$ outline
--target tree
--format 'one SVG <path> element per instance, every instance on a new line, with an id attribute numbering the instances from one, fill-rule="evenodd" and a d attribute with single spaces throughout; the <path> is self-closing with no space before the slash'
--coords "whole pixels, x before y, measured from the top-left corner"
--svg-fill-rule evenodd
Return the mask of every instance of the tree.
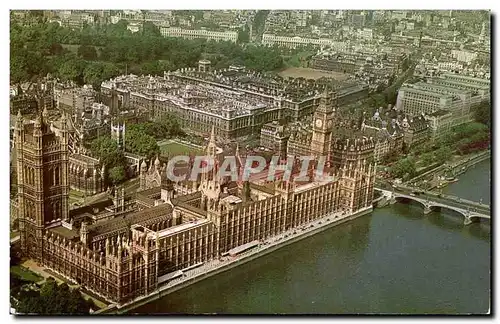
<path id="1" fill-rule="evenodd" d="M 161 126 L 165 128 L 168 137 L 184 136 L 185 134 L 181 127 L 177 117 L 175 115 L 171 114 L 165 114 L 167 115 L 163 116 L 159 123 Z"/>
<path id="2" fill-rule="evenodd" d="M 116 185 L 122 182 L 126 179 L 125 171 L 123 167 L 124 166 L 115 166 L 109 170 L 109 178 L 113 185 Z"/>
<path id="3" fill-rule="evenodd" d="M 491 104 L 488 102 L 483 102 L 475 108 L 474 113 L 474 119 L 478 122 L 482 123 L 487 126 L 490 127 L 491 123 Z"/>
<path id="4" fill-rule="evenodd" d="M 59 67 L 57 73 L 62 79 L 66 80 L 70 80 L 81 83 L 83 80 L 83 71 L 85 67 L 85 63 L 81 60 L 77 58 L 69 56 Z"/>
<path id="5" fill-rule="evenodd" d="M 132 153 L 148 157 L 154 156 L 160 153 L 160 150 L 155 138 L 143 132 L 136 128 L 130 127 L 126 133 L 125 138 L 125 146 L 127 151 Z"/>
<path id="6" fill-rule="evenodd" d="M 46 282 L 41 286 L 40 290 L 35 290 L 27 288 L 20 291 L 17 295 L 19 301 L 15 309 L 20 313 L 26 314 L 49 315 L 85 315 L 89 314 L 90 309 L 94 304 L 86 301 L 81 294 L 78 289 L 72 289 L 65 283 L 58 285 L 53 278 L 48 278 Z"/>
<path id="7" fill-rule="evenodd" d="M 394 176 L 398 178 L 409 179 L 413 177 L 416 173 L 416 168 L 414 160 L 411 158 L 405 158 L 395 163 L 391 168 L 391 172 Z"/>
<path id="8" fill-rule="evenodd" d="M 64 51 L 64 49 L 61 44 L 57 43 L 52 43 L 51 47 L 50 45 L 49 54 L 52 55 L 61 55 Z"/>
<path id="9" fill-rule="evenodd" d="M 125 166 L 125 159 L 122 151 L 119 150 L 117 142 L 108 136 L 101 136 L 92 141 L 90 148 L 91 152 L 100 159 L 100 161 L 110 169 L 116 166 Z"/>
<path id="10" fill-rule="evenodd" d="M 240 28 L 238 31 L 238 43 L 248 43 L 250 39 L 249 38 L 249 31 L 246 29 L 248 28 Z"/>
<path id="11" fill-rule="evenodd" d="M 10 41 L 10 73 L 12 82 L 26 81 L 31 78 L 52 72 L 63 79 L 84 83 L 85 79 L 97 80 L 91 84 L 116 76 L 122 66 L 126 64 L 137 73 L 148 72 L 159 74 L 165 70 L 172 70 L 195 65 L 202 55 L 209 55 L 214 58 L 214 67 L 220 68 L 236 62 L 256 71 L 270 71 L 283 67 L 283 60 L 279 49 L 254 46 L 240 46 L 231 42 L 216 42 L 196 39 L 190 40 L 161 37 L 158 27 L 148 23 L 143 24 L 143 32 L 133 34 L 127 28 L 127 22 L 123 20 L 115 24 L 100 26 L 89 26 L 76 30 L 60 26 L 56 23 L 41 23 L 21 27 L 16 24 L 11 24 Z M 268 11 L 260 11 L 254 21 L 256 34 L 262 33 Z M 85 72 L 89 63 L 97 61 L 103 63 L 100 78 L 98 73 Z M 79 45 L 76 55 L 65 52 L 60 44 Z M 240 34 L 240 40 L 245 41 L 246 31 Z M 99 56 L 96 48 L 99 47 Z"/>
<path id="12" fill-rule="evenodd" d="M 97 52 L 94 46 L 90 45 L 82 45 L 78 47 L 77 54 L 80 57 L 85 60 L 94 60 L 98 58 Z"/>
<path id="13" fill-rule="evenodd" d="M 443 163 L 449 161 L 453 154 L 453 152 L 451 148 L 447 146 L 443 146 L 435 152 L 435 156 L 437 164 L 438 163 Z"/>
<path id="14" fill-rule="evenodd" d="M 421 155 L 421 160 L 423 165 L 428 166 L 434 163 L 435 159 L 433 153 L 425 153 Z"/>
<path id="15" fill-rule="evenodd" d="M 83 79 L 86 85 L 87 84 L 91 84 L 95 90 L 100 88 L 100 84 L 104 81 L 102 77 L 103 73 L 103 68 L 102 64 L 93 62 L 94 63 L 89 63 L 85 68 L 83 72 Z"/>

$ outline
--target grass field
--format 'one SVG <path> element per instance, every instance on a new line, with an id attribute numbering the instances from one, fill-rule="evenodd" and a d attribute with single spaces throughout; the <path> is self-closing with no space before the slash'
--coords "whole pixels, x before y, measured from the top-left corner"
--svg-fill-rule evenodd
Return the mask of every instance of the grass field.
<path id="1" fill-rule="evenodd" d="M 28 281 L 37 282 L 38 282 L 44 279 L 33 272 L 21 266 L 17 265 L 15 266 L 10 267 L 10 271 L 17 274 L 18 275 L 23 279 Z"/>
<path id="2" fill-rule="evenodd" d="M 80 46 L 81 45 L 65 44 L 61 44 L 62 47 L 67 50 L 73 53 L 73 54 L 77 54 L 78 50 L 78 49 Z M 95 46 L 97 54 L 100 55 L 100 51 L 101 47 L 99 47 Z"/>
<path id="3" fill-rule="evenodd" d="M 289 56 L 283 56 L 285 66 L 288 67 L 300 67 L 303 65 L 303 61 L 301 61 L 306 59 L 306 58 L 311 56 L 315 54 L 315 52 L 308 51 L 304 51 L 304 52 L 297 53 L 293 55 Z"/>
<path id="4" fill-rule="evenodd" d="M 162 155 L 166 156 L 183 155 L 187 155 L 191 153 L 197 154 L 201 154 L 203 151 L 199 148 L 194 147 L 183 144 L 181 143 L 171 142 L 164 144 L 160 145 L 160 148 Z"/>

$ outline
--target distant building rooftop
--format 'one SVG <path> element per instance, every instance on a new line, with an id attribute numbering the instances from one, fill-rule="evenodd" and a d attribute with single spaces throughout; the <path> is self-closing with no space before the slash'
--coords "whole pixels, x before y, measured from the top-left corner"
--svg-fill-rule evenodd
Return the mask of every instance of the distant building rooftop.
<path id="1" fill-rule="evenodd" d="M 449 114 L 451 114 L 451 112 L 447 110 L 438 110 L 434 112 L 428 115 L 434 117 L 439 117 Z"/>

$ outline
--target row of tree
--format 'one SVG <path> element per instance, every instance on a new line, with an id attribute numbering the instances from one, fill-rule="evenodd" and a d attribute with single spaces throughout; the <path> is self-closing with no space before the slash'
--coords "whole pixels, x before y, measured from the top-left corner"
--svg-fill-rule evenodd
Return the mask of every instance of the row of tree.
<path id="1" fill-rule="evenodd" d="M 148 122 L 130 125 L 125 134 L 125 151 L 131 153 L 143 156 L 149 159 L 161 153 L 157 141 L 175 137 L 182 137 L 186 135 L 182 130 L 178 121 L 173 115 L 167 115 L 161 120 L 154 122 Z M 116 185 L 127 179 L 129 175 L 126 168 L 127 166 L 123 151 L 119 149 L 117 141 L 108 135 L 97 137 L 91 144 L 90 147 L 92 154 L 100 159 L 103 164 L 107 166 L 108 173 L 107 178 L 110 184 Z"/>
<path id="2" fill-rule="evenodd" d="M 127 22 L 123 20 L 116 24 L 89 26 L 76 30 L 59 26 L 57 23 L 42 23 L 23 26 L 11 22 L 10 37 L 11 41 L 10 52 L 11 81 L 15 83 L 51 73 L 63 79 L 72 80 L 79 83 L 90 83 L 98 87 L 101 81 L 126 71 L 135 74 L 162 74 L 163 71 L 195 66 L 202 57 L 211 57 L 215 68 L 219 69 L 234 64 L 240 64 L 257 71 L 267 71 L 279 69 L 284 65 L 279 49 L 247 45 L 243 46 L 230 42 L 218 42 L 201 39 L 189 40 L 178 38 L 166 38 L 161 35 L 158 27 L 150 23 L 145 23 L 141 32 L 133 33 L 127 29 Z"/>
<path id="3" fill-rule="evenodd" d="M 391 170 L 392 175 L 398 178 L 408 179 L 416 175 L 417 170 L 416 163 L 417 161 L 416 156 L 420 161 L 420 165 L 442 164 L 450 160 L 454 153 L 462 155 L 468 154 L 486 149 L 490 147 L 491 134 L 487 125 L 476 122 L 471 122 L 454 127 L 449 133 L 445 135 L 435 142 L 429 142 L 414 148 L 412 154 L 404 159 L 398 161 L 392 165 Z M 397 160 L 397 155 L 393 154 L 387 156 L 384 162 L 393 162 Z"/>
<path id="4" fill-rule="evenodd" d="M 88 315 L 91 308 L 92 310 L 97 308 L 91 299 L 85 300 L 78 289 L 72 289 L 65 283 L 58 285 L 54 279 L 50 277 L 47 280 L 39 289 L 28 284 L 18 277 L 11 277 L 11 279 L 17 285 L 18 281 L 24 284 L 11 295 L 18 301 L 15 305 L 16 311 L 23 314 L 50 315 Z"/>

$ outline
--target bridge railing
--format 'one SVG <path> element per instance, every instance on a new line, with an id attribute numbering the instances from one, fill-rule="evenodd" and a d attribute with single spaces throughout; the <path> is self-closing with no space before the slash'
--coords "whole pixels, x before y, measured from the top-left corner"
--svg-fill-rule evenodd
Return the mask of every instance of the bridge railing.
<path id="1" fill-rule="evenodd" d="M 395 194 L 395 195 L 409 198 L 413 200 L 420 201 L 426 201 L 430 203 L 447 206 L 448 208 L 457 209 L 461 210 L 463 212 L 467 211 L 472 212 L 486 216 L 491 217 L 490 206 L 481 204 L 471 201 L 462 199 L 458 201 L 459 198 L 452 196 L 447 196 L 455 199 L 447 199 L 444 197 L 435 197 L 439 199 L 432 199 L 433 197 L 414 195 L 401 191 L 393 190 L 391 191 L 379 188 L 374 189 L 387 193 Z M 473 204 L 472 209 L 468 202 Z"/>
<path id="2" fill-rule="evenodd" d="M 446 195 L 431 191 L 423 191 L 419 189 L 402 185 L 398 185 L 393 188 L 393 190 L 396 194 L 397 191 L 400 194 L 409 195 L 407 196 L 411 195 L 403 191 L 398 191 L 399 188 L 408 190 L 409 191 L 417 191 L 421 192 L 425 195 L 430 196 L 434 196 L 437 198 L 451 201 L 464 205 L 471 205 L 475 207 L 484 208 L 488 210 L 490 210 L 490 205 L 484 204 L 466 199 L 450 195 Z M 395 187 L 396 190 L 394 190 Z"/>

